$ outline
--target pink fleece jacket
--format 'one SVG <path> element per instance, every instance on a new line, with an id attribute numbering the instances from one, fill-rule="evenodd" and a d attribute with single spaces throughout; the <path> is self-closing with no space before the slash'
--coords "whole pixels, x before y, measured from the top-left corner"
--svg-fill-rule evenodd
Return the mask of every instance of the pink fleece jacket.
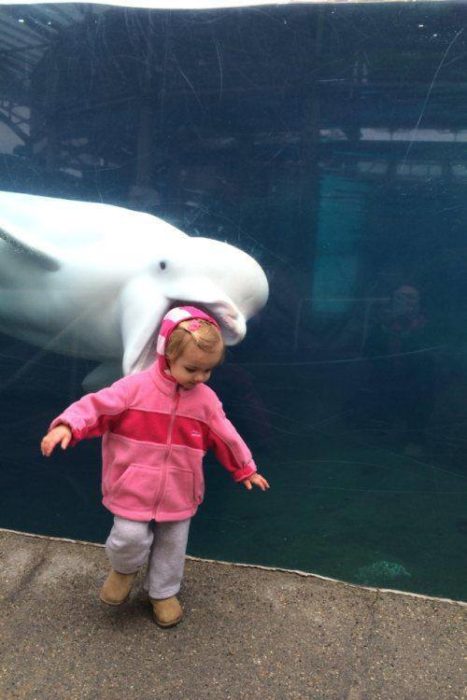
<path id="1" fill-rule="evenodd" d="M 85 438 L 103 436 L 102 447 L 103 466 L 102 479 L 103 505 L 116 515 L 138 521 L 173 521 L 186 519 L 194 515 L 204 496 L 204 479 L 202 461 L 207 450 L 211 448 L 219 460 L 238 483 L 257 471 L 249 449 L 225 415 L 221 403 L 214 392 L 203 383 L 185 391 L 157 362 L 147 370 L 121 379 L 108 388 L 86 395 L 71 405 L 51 423 L 50 429 L 61 423 L 67 424 L 72 432 L 72 445 Z"/>

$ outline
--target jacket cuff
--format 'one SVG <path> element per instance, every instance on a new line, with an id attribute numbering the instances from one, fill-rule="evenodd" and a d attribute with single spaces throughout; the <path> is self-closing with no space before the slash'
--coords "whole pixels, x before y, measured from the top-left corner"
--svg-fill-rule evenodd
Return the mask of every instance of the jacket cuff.
<path id="1" fill-rule="evenodd" d="M 240 469 L 235 472 L 233 476 L 235 482 L 241 482 L 248 478 L 257 472 L 256 465 L 252 462 L 245 465 Z"/>

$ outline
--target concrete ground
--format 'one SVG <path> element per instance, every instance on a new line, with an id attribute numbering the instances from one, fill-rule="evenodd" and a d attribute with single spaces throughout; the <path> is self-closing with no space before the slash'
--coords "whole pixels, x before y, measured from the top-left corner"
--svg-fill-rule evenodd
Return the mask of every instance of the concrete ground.
<path id="1" fill-rule="evenodd" d="M 467 632 L 465 604 L 361 588 L 308 575 L 199 560 L 188 560 L 181 598 L 187 614 L 181 625 L 165 631 L 155 626 L 138 580 L 130 601 L 119 608 L 110 608 L 98 602 L 97 591 L 107 572 L 106 554 L 100 546 L 0 531 L 0 603 L 0 699 L 5 700 L 185 700 L 224 699 L 399 700 L 466 700 Z"/>

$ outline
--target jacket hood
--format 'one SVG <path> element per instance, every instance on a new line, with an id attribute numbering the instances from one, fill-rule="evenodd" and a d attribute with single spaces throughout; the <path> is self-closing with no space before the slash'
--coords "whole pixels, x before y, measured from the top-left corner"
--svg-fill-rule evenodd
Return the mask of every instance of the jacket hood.
<path id="1" fill-rule="evenodd" d="M 220 326 L 214 318 L 199 308 L 191 306 L 182 306 L 173 308 L 163 317 L 158 336 L 156 349 L 157 357 L 157 361 L 159 368 L 165 375 L 170 376 L 169 369 L 165 356 L 165 352 L 168 339 L 177 326 L 183 321 L 194 319 L 200 319 L 208 321 L 216 326 L 220 331 Z"/>

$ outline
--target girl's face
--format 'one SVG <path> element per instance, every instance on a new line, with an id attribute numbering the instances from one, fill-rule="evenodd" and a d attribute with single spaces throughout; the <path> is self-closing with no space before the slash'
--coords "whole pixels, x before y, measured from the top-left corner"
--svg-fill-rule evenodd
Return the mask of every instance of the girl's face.
<path id="1" fill-rule="evenodd" d="M 202 350 L 192 343 L 189 343 L 185 348 L 182 354 L 175 360 L 171 361 L 169 357 L 166 358 L 172 376 L 183 388 L 188 390 L 194 388 L 197 384 L 205 382 L 209 380 L 213 368 L 220 362 L 222 354 L 222 346 L 220 345 L 219 350 L 209 353 Z"/>

